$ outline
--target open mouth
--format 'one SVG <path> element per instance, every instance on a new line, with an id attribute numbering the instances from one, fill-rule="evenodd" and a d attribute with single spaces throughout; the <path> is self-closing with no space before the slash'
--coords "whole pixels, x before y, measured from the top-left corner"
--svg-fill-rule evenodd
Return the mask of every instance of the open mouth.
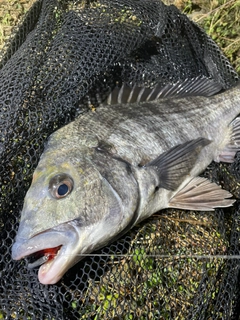
<path id="1" fill-rule="evenodd" d="M 78 249 L 79 235 L 78 229 L 73 221 L 68 223 L 64 223 L 56 227 L 37 234 L 28 239 L 22 237 L 18 235 L 12 249 L 12 258 L 15 260 L 19 260 L 25 258 L 27 259 L 29 268 L 34 268 L 39 267 L 38 276 L 39 281 L 43 284 L 53 284 L 59 281 L 63 274 L 80 259 L 76 259 L 76 253 Z"/>
<path id="2" fill-rule="evenodd" d="M 56 258 L 58 254 L 60 249 L 61 249 L 62 245 L 60 245 L 58 246 L 53 248 L 49 248 L 45 249 L 35 252 L 29 256 L 27 258 L 29 262 L 27 267 L 31 269 L 37 267 Z"/>

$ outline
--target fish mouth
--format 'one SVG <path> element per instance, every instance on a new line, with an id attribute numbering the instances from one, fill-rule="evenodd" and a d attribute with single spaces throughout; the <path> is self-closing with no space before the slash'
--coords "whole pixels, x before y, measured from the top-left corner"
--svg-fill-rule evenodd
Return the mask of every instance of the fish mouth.
<path id="1" fill-rule="evenodd" d="M 59 246 L 52 248 L 47 248 L 36 252 L 32 254 L 27 257 L 29 262 L 28 264 L 28 268 L 32 269 L 41 265 L 48 262 L 48 264 L 51 260 L 56 258 L 58 254 L 60 249 L 61 249 L 62 245 L 59 245 Z"/>
<path id="2" fill-rule="evenodd" d="M 79 235 L 77 227 L 71 222 L 63 224 L 55 228 L 50 229 L 35 235 L 28 239 L 17 237 L 12 249 L 12 256 L 13 260 L 19 260 L 25 258 L 29 261 L 28 266 L 30 268 L 40 267 L 38 273 L 38 279 L 43 284 L 54 284 L 59 281 L 66 271 L 82 258 L 77 253 L 77 249 L 79 241 Z"/>

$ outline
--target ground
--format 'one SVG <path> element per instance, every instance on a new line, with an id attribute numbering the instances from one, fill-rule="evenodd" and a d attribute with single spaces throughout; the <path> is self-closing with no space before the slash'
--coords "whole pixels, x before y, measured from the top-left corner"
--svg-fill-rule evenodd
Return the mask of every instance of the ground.
<path id="1" fill-rule="evenodd" d="M 202 26 L 206 31 L 220 47 L 238 72 L 240 74 L 240 0 L 163 0 L 167 4 L 174 4 L 182 11 L 189 15 L 190 18 Z M 0 0 L 0 49 L 2 48 L 6 39 L 11 33 L 12 28 L 14 28 L 24 14 L 36 0 Z"/>

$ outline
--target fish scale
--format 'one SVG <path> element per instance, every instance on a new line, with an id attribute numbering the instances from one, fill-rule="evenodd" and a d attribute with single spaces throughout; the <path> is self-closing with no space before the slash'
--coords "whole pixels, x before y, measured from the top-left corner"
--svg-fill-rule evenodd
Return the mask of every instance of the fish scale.
<path id="1" fill-rule="evenodd" d="M 219 85 L 203 78 L 183 82 L 189 95 L 183 90 L 178 94 L 180 84 L 173 84 L 173 89 L 162 90 L 171 94 L 167 99 L 138 102 L 139 98 L 135 96 L 136 101 L 131 103 L 121 103 L 110 105 L 104 104 L 95 111 L 82 114 L 73 122 L 52 134 L 33 176 L 33 181 L 25 198 L 19 229 L 12 251 L 12 258 L 18 260 L 27 256 L 40 257 L 29 265 L 36 267 L 40 266 L 38 274 L 39 281 L 44 284 L 57 283 L 67 270 L 89 253 L 106 245 L 126 232 L 136 224 L 164 208 L 177 208 L 189 210 L 213 210 L 217 207 L 230 207 L 235 201 L 230 193 L 211 181 L 197 176 L 214 160 L 219 161 L 233 162 L 235 154 L 239 149 L 240 121 L 237 116 L 240 112 L 240 85 L 212 97 L 197 96 L 206 90 L 207 94 L 219 92 Z M 115 90 L 115 99 L 119 102 L 126 100 L 125 86 L 119 92 Z M 57 252 L 54 259 L 49 259 L 46 252 Z M 144 89 L 133 87 L 134 92 L 140 92 L 142 98 Z M 126 95 L 133 97 L 128 87 Z M 147 88 L 147 97 L 153 97 Z M 156 88 L 152 88 L 156 95 Z"/>
<path id="2" fill-rule="evenodd" d="M 101 107 L 91 114 L 87 113 L 77 119 L 75 124 L 77 128 L 85 128 L 77 132 L 79 140 L 84 140 L 85 135 L 92 136 L 92 139 L 98 137 L 99 140 L 103 140 L 113 146 L 121 156 L 128 158 L 129 150 L 126 145 L 131 148 L 130 152 L 133 153 L 134 159 L 131 159 L 132 163 L 137 164 L 141 162 L 141 156 L 150 160 L 149 153 L 153 156 L 157 156 L 173 146 L 191 138 L 193 132 L 212 140 L 216 139 L 216 135 L 220 135 L 220 130 L 216 132 L 221 122 L 221 116 L 224 122 L 229 122 L 237 115 L 236 110 L 239 104 L 238 91 L 238 87 L 234 89 L 237 94 L 224 93 L 225 98 L 231 100 L 231 104 L 227 105 L 221 95 L 208 98 L 204 97 L 190 97 L 174 101 L 169 99 L 151 103 L 144 103 L 128 105 L 115 105 L 110 108 Z M 72 135 L 76 135 L 76 131 L 73 129 Z M 206 119 L 203 124 L 202 118 Z M 62 131 L 59 131 L 60 136 Z M 218 119 L 216 123 L 215 119 Z M 228 129 L 226 128 L 226 134 Z"/>

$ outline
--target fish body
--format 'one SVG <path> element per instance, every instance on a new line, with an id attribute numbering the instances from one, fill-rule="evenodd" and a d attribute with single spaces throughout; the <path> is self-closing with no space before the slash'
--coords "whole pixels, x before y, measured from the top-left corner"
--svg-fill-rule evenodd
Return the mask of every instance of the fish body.
<path id="1" fill-rule="evenodd" d="M 55 284 L 68 269 L 81 259 L 83 255 L 104 246 L 124 233 L 136 224 L 162 209 L 172 207 L 192 210 L 212 210 L 216 207 L 227 207 L 232 205 L 234 201 L 229 193 L 207 179 L 197 177 L 212 161 L 233 162 L 235 154 L 240 148 L 240 119 L 236 118 L 240 111 L 240 84 L 230 90 L 211 97 L 203 97 L 199 96 L 138 102 L 99 107 L 95 112 L 89 112 L 79 116 L 76 120 L 52 134 L 33 176 L 32 184 L 26 195 L 19 228 L 15 243 L 12 250 L 12 257 L 17 260 L 32 255 L 39 258 L 29 267 L 41 266 L 38 273 L 39 281 L 44 284 Z"/>

